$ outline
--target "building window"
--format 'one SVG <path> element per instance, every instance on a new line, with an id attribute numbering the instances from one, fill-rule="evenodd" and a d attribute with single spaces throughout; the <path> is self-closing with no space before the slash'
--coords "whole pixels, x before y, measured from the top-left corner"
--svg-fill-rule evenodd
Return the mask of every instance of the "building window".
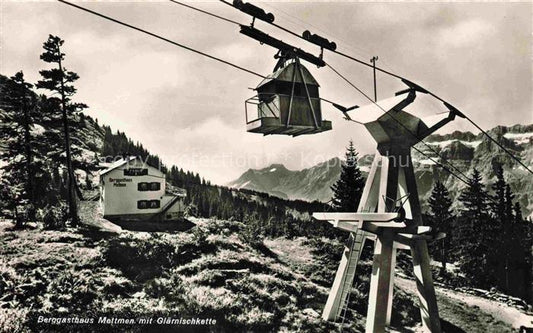
<path id="1" fill-rule="evenodd" d="M 124 169 L 124 176 L 141 176 L 148 175 L 148 169 L 142 168 L 127 168 L 129 169 Z"/>
<path id="2" fill-rule="evenodd" d="M 138 201 L 137 202 L 137 208 L 140 209 L 155 209 L 160 208 L 160 200 L 140 200 Z"/>
<path id="3" fill-rule="evenodd" d="M 151 183 L 145 182 L 142 182 L 138 183 L 138 191 L 159 191 L 161 188 L 161 183 L 157 182 L 149 182 Z"/>

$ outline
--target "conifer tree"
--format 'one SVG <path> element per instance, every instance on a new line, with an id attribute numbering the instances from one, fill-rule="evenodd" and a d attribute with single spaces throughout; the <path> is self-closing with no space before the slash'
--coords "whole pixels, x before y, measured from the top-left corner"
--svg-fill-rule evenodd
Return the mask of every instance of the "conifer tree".
<path id="1" fill-rule="evenodd" d="M 349 145 L 345 154 L 345 160 L 342 165 L 341 175 L 339 179 L 331 188 L 333 191 L 332 205 L 336 211 L 345 212 L 353 212 L 357 211 L 358 205 L 361 197 L 365 182 L 358 165 L 357 160 L 358 154 L 355 149 L 352 140 L 350 140 Z"/>
<path id="2" fill-rule="evenodd" d="M 506 184 L 506 212 L 507 232 L 505 246 L 500 252 L 500 261 L 502 255 L 505 263 L 505 273 L 502 285 L 505 292 L 522 297 L 526 297 L 531 301 L 532 297 L 531 293 L 532 267 L 531 255 L 533 250 L 531 240 L 531 223 L 524 220 L 522 216 L 519 202 L 513 203 L 514 195 L 511 190 L 509 184 Z M 516 274 L 523 274 L 523 285 L 518 286 L 511 282 L 511 278 Z M 520 290 L 519 294 L 515 293 Z"/>
<path id="3" fill-rule="evenodd" d="M 503 173 L 503 170 L 500 165 L 496 170 L 496 181 L 492 187 L 494 194 L 492 197 L 495 200 L 491 203 L 491 207 L 493 214 L 497 219 L 496 223 L 498 224 L 499 231 L 504 232 L 504 228 L 503 228 L 506 216 L 507 205 L 506 202 L 506 184 Z"/>
<path id="4" fill-rule="evenodd" d="M 505 181 L 502 167 L 500 165 L 496 170 L 496 175 L 497 179 L 492 187 L 494 192 L 493 198 L 491 206 L 494 224 L 493 232 L 494 242 L 490 252 L 491 259 L 491 263 L 495 268 L 497 283 L 506 292 L 510 291 L 509 280 L 509 276 L 513 260 L 513 256 L 520 252 L 520 247 L 515 242 L 521 243 L 517 238 L 518 236 L 515 231 L 513 207 L 513 201 L 514 197 L 509 186 Z"/>
<path id="5" fill-rule="evenodd" d="M 457 235 L 458 241 L 459 267 L 471 284 L 484 287 L 489 286 L 493 279 L 494 275 L 494 271 L 489 262 L 489 253 L 494 240 L 490 235 L 492 221 L 489 213 L 488 194 L 482 181 L 481 175 L 477 169 L 474 169 L 472 176 L 468 181 L 468 185 L 461 193 L 459 199 L 463 207 L 460 212 Z"/>
<path id="6" fill-rule="evenodd" d="M 35 189 L 35 182 L 36 174 L 42 167 L 42 158 L 35 158 L 40 156 L 35 137 L 31 132 L 34 127 L 35 119 L 39 115 L 36 111 L 36 98 L 30 89 L 33 86 L 25 81 L 21 70 L 5 82 L 4 90 L 1 96 L 1 103 L 4 110 L 2 122 L 4 124 L 0 128 L 0 140 L 5 143 L 5 147 L 1 150 L 0 158 L 5 164 L 2 168 L 3 187 L 7 187 L 3 194 L 4 200 L 13 209 L 17 227 L 22 227 L 26 217 L 33 217 L 33 203 L 36 196 Z"/>
<path id="7" fill-rule="evenodd" d="M 53 95 L 47 99 L 54 110 L 61 113 L 62 131 L 64 142 L 64 149 L 66 157 L 65 163 L 67 170 L 67 199 L 69 207 L 69 213 L 73 226 L 77 226 L 79 219 L 77 209 L 77 202 L 76 191 L 78 187 L 76 183 L 72 162 L 70 129 L 73 115 L 87 107 L 85 104 L 72 102 L 72 97 L 76 93 L 76 89 L 72 84 L 80 77 L 75 73 L 67 70 L 63 65 L 65 54 L 60 51 L 64 41 L 56 36 L 49 35 L 48 39 L 43 45 L 44 51 L 40 57 L 44 62 L 49 63 L 56 66 L 50 69 L 41 70 L 40 73 L 43 79 L 38 82 L 36 87 L 48 90 L 59 97 Z"/>
<path id="8" fill-rule="evenodd" d="M 525 282 L 526 288 L 525 288 L 527 299 L 530 304 L 533 303 L 533 221 L 529 220 L 523 219 L 521 209 L 519 203 L 515 203 L 515 216 L 516 222 L 519 227 L 518 229 L 522 237 L 522 246 L 524 253 L 523 257 L 524 261 L 525 275 Z"/>
<path id="9" fill-rule="evenodd" d="M 448 252 L 451 236 L 452 238 L 452 230 L 451 225 L 454 218 L 453 213 L 451 208 L 452 204 L 452 200 L 450 198 L 449 192 L 441 181 L 437 181 L 432 191 L 430 198 L 429 197 L 430 213 L 429 218 L 435 233 L 442 232 L 446 233 L 447 237 L 441 239 L 439 243 L 435 244 L 435 249 L 442 264 L 441 269 L 441 275 L 445 273 L 448 260 Z"/>
<path id="10" fill-rule="evenodd" d="M 522 222 L 524 220 L 523 217 L 520 204 L 519 202 L 515 202 L 514 207 L 515 222 L 518 223 Z"/>

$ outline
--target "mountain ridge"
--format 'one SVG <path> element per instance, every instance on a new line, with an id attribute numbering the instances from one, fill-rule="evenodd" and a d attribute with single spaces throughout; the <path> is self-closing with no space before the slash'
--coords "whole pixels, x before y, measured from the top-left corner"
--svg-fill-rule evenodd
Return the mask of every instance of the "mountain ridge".
<path id="1" fill-rule="evenodd" d="M 330 185 L 330 179 L 340 172 L 341 166 L 341 160 L 335 156 L 334 158 L 320 163 L 312 167 L 300 170 L 289 170 L 283 165 L 278 163 L 272 164 L 267 167 L 260 169 L 249 169 L 245 172 L 237 179 L 227 184 L 228 187 L 240 189 L 243 188 L 263 192 L 286 199 L 302 199 L 310 201 L 328 201 L 324 199 L 331 194 L 325 194 L 318 190 Z"/>
<path id="2" fill-rule="evenodd" d="M 505 177 L 515 195 L 515 200 L 519 201 L 525 216 L 533 216 L 533 178 L 526 170 L 482 133 L 475 134 L 471 132 L 456 131 L 446 134 L 433 134 L 425 140 L 426 145 L 419 143 L 416 147 L 434 160 L 445 163 L 460 176 L 456 168 L 469 177 L 475 166 L 481 173 L 489 191 L 495 177 L 495 169 L 499 164 L 503 167 Z M 326 202 L 332 198 L 331 187 L 339 177 L 341 168 L 341 161 L 337 156 L 329 160 L 301 170 L 289 170 L 278 162 L 260 170 L 249 169 L 234 181 L 228 183 L 227 187 L 251 189 L 285 198 L 312 201 L 316 200 Z M 427 201 L 434 183 L 439 178 L 450 191 L 453 199 L 457 199 L 460 191 L 466 185 L 436 165 L 434 161 L 413 150 L 412 152 L 417 182 L 423 208 L 427 208 Z M 498 125 L 487 132 L 529 167 L 533 169 L 533 124 L 526 125 L 516 124 L 511 126 Z M 358 159 L 358 163 L 364 176 L 368 173 L 374 154 L 365 154 Z M 269 173 L 267 182 L 264 171 L 283 168 L 287 173 Z M 281 179 L 272 179 L 275 175 Z M 456 209 L 458 200 L 454 200 Z"/>

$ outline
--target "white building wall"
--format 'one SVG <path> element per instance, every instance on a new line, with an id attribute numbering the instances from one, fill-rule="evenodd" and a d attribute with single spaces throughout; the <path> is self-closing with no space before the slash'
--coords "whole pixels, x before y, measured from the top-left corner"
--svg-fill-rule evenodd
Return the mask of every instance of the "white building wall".
<path id="1" fill-rule="evenodd" d="M 171 198 L 165 198 L 165 178 L 163 173 L 156 169 L 148 166 L 144 167 L 148 169 L 148 175 L 138 176 L 128 176 L 124 175 L 124 169 L 132 167 L 142 167 L 142 164 L 136 165 L 133 160 L 130 163 L 117 168 L 101 176 L 101 185 L 103 189 L 102 197 L 103 203 L 103 216 L 110 215 L 148 214 L 158 213 Z M 160 208 L 148 209 L 138 209 L 137 204 L 138 200 L 160 200 Z M 156 191 L 139 191 L 137 185 L 142 182 L 160 182 L 160 190 Z"/>

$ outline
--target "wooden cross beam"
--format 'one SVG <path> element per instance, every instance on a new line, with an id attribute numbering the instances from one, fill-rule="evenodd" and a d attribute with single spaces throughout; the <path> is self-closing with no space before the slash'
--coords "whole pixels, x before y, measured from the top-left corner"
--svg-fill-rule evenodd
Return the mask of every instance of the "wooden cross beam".
<path id="1" fill-rule="evenodd" d="M 402 149 L 397 149 L 399 156 L 390 156 L 377 153 L 368 176 L 362 195 L 357 212 L 338 213 L 332 212 L 313 213 L 313 218 L 326 221 L 335 227 L 350 233 L 349 241 L 345 248 L 327 301 L 322 316 L 326 320 L 338 320 L 342 315 L 342 310 L 348 306 L 347 301 L 352 287 L 358 261 L 366 239 L 374 240 L 374 253 L 372 274 L 370 286 L 366 329 L 366 333 L 384 332 L 391 319 L 395 261 L 397 249 L 408 249 L 412 252 L 414 274 L 416 278 L 423 327 L 426 331 L 440 333 L 440 323 L 427 250 L 427 242 L 446 236 L 440 232 L 437 236 L 431 234 L 431 227 L 422 225 L 422 217 L 412 163 L 409 153 Z M 401 208 L 396 207 L 397 198 L 409 198 Z M 405 164 L 398 164 L 397 161 L 403 157 Z"/>
<path id="2" fill-rule="evenodd" d="M 354 232 L 360 229 L 371 232 L 375 231 L 378 227 L 401 228 L 405 228 L 406 224 L 401 221 L 402 217 L 400 213 L 349 213 L 321 212 L 312 214 L 314 219 L 327 221 L 335 227 L 348 231 Z"/>

